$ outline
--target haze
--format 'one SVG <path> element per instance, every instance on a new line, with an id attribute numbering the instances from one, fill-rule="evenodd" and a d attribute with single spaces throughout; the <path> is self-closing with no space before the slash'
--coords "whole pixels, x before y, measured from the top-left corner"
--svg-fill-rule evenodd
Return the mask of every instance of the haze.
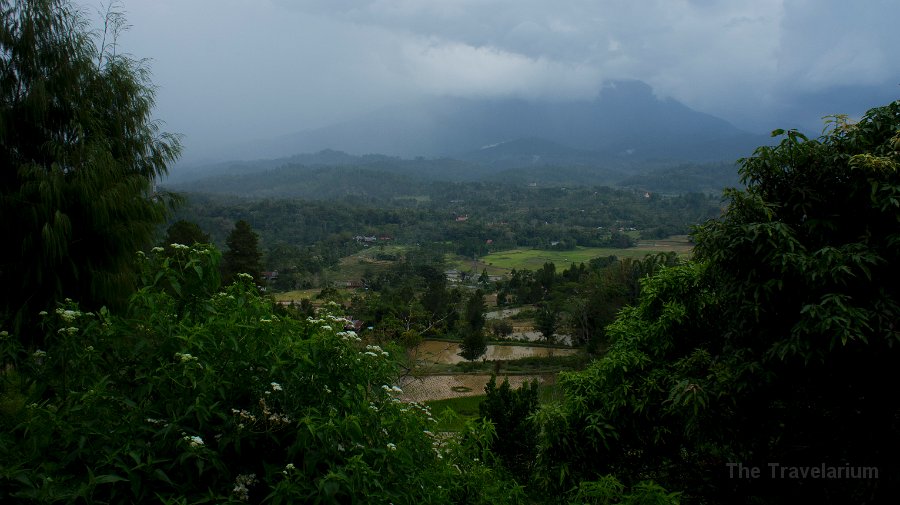
<path id="1" fill-rule="evenodd" d="M 673 98 L 690 107 L 722 118 L 745 130 L 761 134 L 777 127 L 797 127 L 819 133 L 822 115 L 837 113 L 857 114 L 900 97 L 900 31 L 896 30 L 900 4 L 894 0 L 847 2 L 832 0 L 735 2 L 711 0 L 599 1 L 477 0 L 126 0 L 120 4 L 132 28 L 120 39 L 121 50 L 150 61 L 153 82 L 158 86 L 156 116 L 165 121 L 164 130 L 185 134 L 185 161 L 213 159 L 222 147 L 329 125 L 383 107 L 426 96 L 505 97 L 558 101 L 592 98 L 608 79 L 638 79 L 650 85 L 657 96 Z M 82 1 L 89 14 L 98 6 Z"/>

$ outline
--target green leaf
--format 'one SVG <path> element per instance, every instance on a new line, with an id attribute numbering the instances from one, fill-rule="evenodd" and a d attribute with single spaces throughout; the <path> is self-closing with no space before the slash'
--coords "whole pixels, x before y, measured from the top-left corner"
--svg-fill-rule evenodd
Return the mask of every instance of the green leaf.
<path id="1" fill-rule="evenodd" d="M 107 484 L 111 483 L 124 481 L 128 481 L 129 479 L 116 475 L 112 474 L 106 474 L 108 475 L 103 475 L 95 477 L 92 481 L 96 484 Z"/>

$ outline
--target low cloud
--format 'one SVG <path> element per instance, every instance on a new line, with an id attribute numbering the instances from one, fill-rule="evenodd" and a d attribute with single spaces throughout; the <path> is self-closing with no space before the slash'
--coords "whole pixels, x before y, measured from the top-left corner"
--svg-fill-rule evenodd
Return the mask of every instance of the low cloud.
<path id="1" fill-rule="evenodd" d="M 875 91 L 841 104 L 860 108 L 898 91 L 900 79 L 900 32 L 893 27 L 900 14 L 900 4 L 893 0 L 872 0 L 852 3 L 829 0 L 760 0 L 744 4 L 723 0 L 559 0 L 229 0 L 123 0 L 128 20 L 135 27 L 123 39 L 123 48 L 140 57 L 151 57 L 155 84 L 159 85 L 158 112 L 172 130 L 187 133 L 189 153 L 194 145 L 276 135 L 332 123 L 378 107 L 430 94 L 462 96 L 512 96 L 537 99 L 568 99 L 593 97 L 607 79 L 639 79 L 652 85 L 656 93 L 760 132 L 798 112 L 788 105 L 803 103 L 805 117 L 815 117 L 834 112 L 849 112 L 807 97 L 834 97 L 830 90 L 864 88 Z"/>
<path id="2" fill-rule="evenodd" d="M 411 39 L 404 44 L 402 55 L 409 77 L 414 83 L 416 89 L 427 94 L 461 96 L 513 96 L 530 99 L 580 99 L 591 98 L 597 94 L 602 77 L 597 68 L 540 58 L 534 58 L 493 47 L 476 47 L 462 43 L 441 41 L 433 39 Z"/>

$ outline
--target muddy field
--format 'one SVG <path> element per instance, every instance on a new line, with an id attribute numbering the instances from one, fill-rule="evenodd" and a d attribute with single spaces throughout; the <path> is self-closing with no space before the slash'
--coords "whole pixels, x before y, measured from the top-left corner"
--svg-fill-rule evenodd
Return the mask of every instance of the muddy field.
<path id="1" fill-rule="evenodd" d="M 401 387 L 404 391 L 400 396 L 401 400 L 418 402 L 484 394 L 484 388 L 491 376 L 487 374 L 471 375 L 431 375 L 418 378 L 406 377 L 401 380 Z M 522 375 L 498 376 L 497 382 L 502 383 L 504 376 L 508 379 L 511 387 L 517 388 L 527 381 L 536 380 L 543 384 L 555 384 L 556 374 L 542 374 L 540 375 Z"/>
<path id="2" fill-rule="evenodd" d="M 575 349 L 567 349 L 511 345 L 488 345 L 485 355 L 478 359 L 487 361 L 496 360 L 509 360 L 534 356 L 541 357 L 561 356 L 574 354 L 579 351 Z M 460 352 L 459 343 L 438 341 L 425 341 L 414 350 L 414 356 L 417 362 L 423 365 L 439 363 L 444 364 L 456 364 L 466 360 L 457 354 Z"/>

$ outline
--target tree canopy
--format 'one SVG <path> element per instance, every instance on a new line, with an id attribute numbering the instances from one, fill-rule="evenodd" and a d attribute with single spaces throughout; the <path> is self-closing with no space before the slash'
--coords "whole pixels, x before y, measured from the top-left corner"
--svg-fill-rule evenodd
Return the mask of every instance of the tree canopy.
<path id="1" fill-rule="evenodd" d="M 171 248 L 172 244 L 193 245 L 197 243 L 210 243 L 210 235 L 205 233 L 196 223 L 182 219 L 170 225 L 166 232 L 166 236 L 162 242 L 162 246 Z"/>
<path id="2" fill-rule="evenodd" d="M 87 307 L 121 303 L 135 282 L 131 262 L 134 252 L 149 245 L 166 213 L 166 198 L 155 192 L 154 184 L 181 150 L 178 137 L 162 132 L 151 116 L 155 96 L 145 63 L 117 52 L 116 40 L 123 21 L 114 11 L 107 14 L 106 32 L 94 33 L 81 13 L 67 0 L 1 0 L 0 5 L 0 167 L 0 214 L 6 246 L 0 253 L 0 317 L 13 318 L 15 327 L 24 331 L 35 313 L 66 297 L 76 297 Z"/>
<path id="3" fill-rule="evenodd" d="M 664 269 L 644 282 L 637 304 L 623 310 L 607 331 L 611 343 L 608 353 L 583 372 L 562 375 L 567 400 L 561 409 L 544 411 L 545 426 L 567 426 L 567 430 L 544 430 L 542 459 L 562 479 L 589 480 L 611 474 L 628 483 L 641 476 L 714 503 L 731 503 L 749 496 L 766 496 L 769 502 L 868 503 L 898 494 L 896 455 L 900 449 L 900 405 L 893 389 L 900 350 L 900 302 L 894 266 L 900 259 L 900 101 L 869 111 L 857 124 L 835 116 L 827 133 L 814 141 L 795 131 L 775 131 L 784 138 L 778 145 L 761 147 L 740 163 L 746 190 L 729 190 L 725 215 L 697 229 L 694 262 Z M 879 479 L 846 480 L 765 479 L 757 481 L 728 478 L 728 463 L 762 467 L 768 473 L 767 464 L 878 468 Z"/>

